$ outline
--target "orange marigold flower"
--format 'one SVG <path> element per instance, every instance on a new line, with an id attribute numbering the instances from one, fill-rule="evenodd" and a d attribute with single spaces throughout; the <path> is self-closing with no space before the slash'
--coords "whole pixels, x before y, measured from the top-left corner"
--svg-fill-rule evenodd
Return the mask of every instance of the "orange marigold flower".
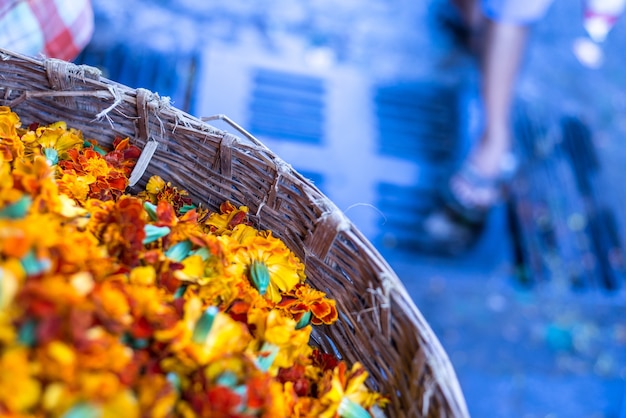
<path id="1" fill-rule="evenodd" d="M 89 195 L 91 183 L 92 184 L 96 182 L 96 177 L 90 174 L 79 176 L 74 172 L 66 171 L 61 173 L 57 181 L 60 192 L 64 193 L 78 202 L 84 205 Z"/>
<path id="2" fill-rule="evenodd" d="M 54 172 L 43 157 L 37 156 L 32 161 L 28 160 L 18 160 L 14 162 L 13 179 L 13 183 L 15 188 L 29 195 L 33 200 L 31 206 L 33 211 L 43 212 L 47 211 L 58 212 L 61 206 L 58 194 L 58 187 L 54 179 Z"/>
<path id="3" fill-rule="evenodd" d="M 252 225 L 247 216 L 249 209 L 245 206 L 241 206 L 238 208 L 228 201 L 226 201 L 220 205 L 220 213 L 211 213 L 205 223 L 209 231 L 217 235 L 220 235 L 235 228 L 238 225 L 242 224 L 250 226 Z"/>
<path id="4" fill-rule="evenodd" d="M 113 150 L 107 153 L 104 157 L 107 162 L 114 168 L 122 172 L 127 177 L 130 175 L 142 151 L 137 147 L 130 144 L 130 138 L 126 138 L 116 137 L 113 143 Z"/>
<path id="5" fill-rule="evenodd" d="M 42 385 L 36 377 L 35 373 L 37 365 L 29 361 L 29 354 L 28 349 L 21 347 L 4 348 L 0 353 L 0 384 L 0 409 L 6 409 L 11 414 L 27 413 L 31 407 L 35 406 L 39 402 L 39 398 L 42 391 Z"/>
<path id="6" fill-rule="evenodd" d="M 7 138 L 18 137 L 18 129 L 22 125 L 18 115 L 14 112 L 7 106 L 0 106 L 0 137 Z"/>
<path id="7" fill-rule="evenodd" d="M 160 176 L 152 176 L 147 183 L 145 191 L 139 193 L 138 196 L 155 205 L 162 201 L 170 203 L 177 214 L 193 207 L 191 198 L 188 195 L 187 191 L 178 189 L 169 182 L 165 182 Z"/>
<path id="8" fill-rule="evenodd" d="M 328 325 L 333 323 L 338 319 L 338 314 L 335 301 L 327 298 L 325 293 L 312 288 L 306 284 L 297 284 L 294 288 L 284 294 L 281 301 L 277 305 L 278 308 L 283 309 L 288 312 L 296 321 L 300 321 L 307 312 L 311 312 L 311 324 L 318 325 L 324 324 Z"/>
<path id="9" fill-rule="evenodd" d="M 107 248 L 109 255 L 119 260 L 124 264 L 132 268 L 138 266 L 141 253 L 144 249 L 143 241 L 146 236 L 144 228 L 147 218 L 141 200 L 133 197 L 125 196 L 116 202 L 106 202 L 95 200 L 90 200 L 87 209 L 92 213 L 87 227 L 101 243 Z"/>
<path id="10" fill-rule="evenodd" d="M 24 193 L 18 189 L 14 187 L 14 179 L 12 173 L 12 167 L 7 163 L 0 160 L 0 207 L 5 207 L 16 202 L 25 195 Z"/>
<path id="11" fill-rule="evenodd" d="M 120 333 L 131 325 L 132 321 L 130 301 L 122 283 L 116 283 L 107 281 L 98 284 L 90 294 L 90 298 L 93 302 L 95 307 L 95 315 L 106 329 L 115 333 Z"/>
<path id="12" fill-rule="evenodd" d="M 177 390 L 164 374 L 151 373 L 139 377 L 134 387 L 137 397 L 139 408 L 143 416 L 155 418 L 166 418 L 171 416 L 178 398 Z"/>
<path id="13" fill-rule="evenodd" d="M 0 137 L 0 161 L 8 162 L 18 160 L 24 156 L 25 150 L 23 142 L 19 138 L 15 137 Z"/>
<path id="14" fill-rule="evenodd" d="M 103 201 L 110 200 L 117 200 L 123 193 L 128 185 L 128 178 L 125 173 L 123 168 L 115 168 L 99 153 L 90 147 L 85 149 L 71 149 L 67 152 L 68 158 L 64 160 L 59 161 L 58 165 L 62 173 L 68 173 L 80 177 L 86 177 L 85 183 L 89 184 L 89 192 L 88 197 L 98 199 Z M 72 188 L 68 186 L 62 186 L 62 190 L 71 190 Z M 96 180 L 92 181 L 91 176 Z"/>
<path id="15" fill-rule="evenodd" d="M 173 244 L 187 239 L 191 239 L 198 243 L 203 243 L 205 235 L 197 221 L 197 214 L 194 208 L 190 210 L 178 217 L 174 207 L 170 202 L 161 199 L 156 206 L 156 211 L 154 215 L 156 218 L 154 224 L 158 226 L 165 226 L 170 228 L 170 233 L 163 245 L 168 246 L 170 241 Z"/>
<path id="16" fill-rule="evenodd" d="M 18 115 L 10 110 L 10 108 L 5 106 L 0 106 L 0 161 L 13 161 L 22 158 L 24 154 L 24 145 L 18 135 L 18 129 L 21 125 Z"/>
<path id="17" fill-rule="evenodd" d="M 96 326 L 89 329 L 80 343 L 76 343 L 74 348 L 76 353 L 77 365 L 80 371 L 86 371 L 107 372 L 115 374 L 122 385 L 120 377 L 131 364 L 134 359 L 132 350 L 127 346 L 124 343 L 117 334 L 111 334 L 101 327 Z"/>
<path id="18" fill-rule="evenodd" d="M 138 338 L 149 338 L 153 336 L 157 337 L 161 334 L 166 333 L 175 327 L 176 323 L 181 319 L 174 306 L 169 303 L 168 293 L 164 289 L 154 286 L 130 285 L 125 287 L 129 300 L 133 319 L 130 331 L 133 337 Z"/>

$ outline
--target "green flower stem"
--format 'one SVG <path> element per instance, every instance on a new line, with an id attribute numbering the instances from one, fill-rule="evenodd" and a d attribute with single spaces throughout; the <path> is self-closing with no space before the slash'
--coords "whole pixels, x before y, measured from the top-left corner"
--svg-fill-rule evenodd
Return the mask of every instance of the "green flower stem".
<path id="1" fill-rule="evenodd" d="M 151 221 L 157 221 L 158 218 L 157 213 L 157 206 L 148 201 L 144 202 L 143 207 L 150 217 Z"/>
<path id="2" fill-rule="evenodd" d="M 183 261 L 189 254 L 192 248 L 192 243 L 188 239 L 183 241 L 179 242 L 172 246 L 166 251 L 165 256 L 174 261 L 179 262 Z"/>
<path id="3" fill-rule="evenodd" d="M 69 410 L 63 414 L 62 418 L 100 418 L 102 414 L 101 409 L 94 405 L 85 402 L 81 402 L 76 404 Z"/>
<path id="4" fill-rule="evenodd" d="M 370 418 L 371 414 L 365 409 L 361 406 L 348 398 L 344 397 L 341 402 L 338 409 L 338 414 L 343 418 Z"/>
<path id="5" fill-rule="evenodd" d="M 29 196 L 25 195 L 16 201 L 12 203 L 7 205 L 0 210 L 0 218 L 9 219 L 21 219 L 25 217 L 29 210 L 33 199 Z"/>
<path id="6" fill-rule="evenodd" d="M 270 281 L 269 271 L 265 263 L 261 261 L 255 260 L 251 264 L 249 270 L 249 276 L 252 283 L 261 295 L 265 295 L 269 285 Z"/>
<path id="7" fill-rule="evenodd" d="M 269 354 L 263 355 L 258 357 L 256 362 L 259 369 L 265 372 L 269 370 L 273 363 L 279 351 L 279 347 L 273 344 L 268 342 L 264 342 L 262 346 L 260 351 Z"/>
<path id="8" fill-rule="evenodd" d="M 170 233 L 170 228 L 165 226 L 164 227 L 160 227 L 150 224 L 144 226 L 145 235 L 146 235 L 143 241 L 144 245 L 154 242 Z"/>

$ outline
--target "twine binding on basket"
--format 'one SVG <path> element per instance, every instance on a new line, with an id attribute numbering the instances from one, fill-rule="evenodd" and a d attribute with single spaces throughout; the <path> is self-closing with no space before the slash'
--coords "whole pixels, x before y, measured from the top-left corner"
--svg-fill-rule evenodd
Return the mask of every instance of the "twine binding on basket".
<path id="1" fill-rule="evenodd" d="M 225 133 L 222 137 L 219 143 L 217 151 L 212 167 L 215 171 L 220 172 L 223 176 L 228 177 L 232 177 L 232 151 L 233 145 L 236 145 L 238 138 L 231 134 Z"/>
<path id="2" fill-rule="evenodd" d="M 329 212 L 322 214 L 315 225 L 314 231 L 304 240 L 305 249 L 307 253 L 323 260 L 327 255 L 337 235 L 343 231 L 349 230 L 351 225 L 349 220 L 338 210 L 334 210 Z"/>
<path id="3" fill-rule="evenodd" d="M 137 122 L 138 132 L 138 137 L 143 140 L 145 144 L 141 154 L 129 178 L 129 186 L 132 187 L 136 185 L 142 177 L 159 145 L 159 141 L 157 141 L 151 133 L 150 128 L 149 119 L 151 113 L 159 122 L 161 139 L 165 137 L 165 130 L 163 122 L 159 116 L 161 110 L 170 106 L 170 102 L 168 97 L 161 98 L 156 94 L 141 88 L 137 90 L 137 108 L 138 118 Z"/>

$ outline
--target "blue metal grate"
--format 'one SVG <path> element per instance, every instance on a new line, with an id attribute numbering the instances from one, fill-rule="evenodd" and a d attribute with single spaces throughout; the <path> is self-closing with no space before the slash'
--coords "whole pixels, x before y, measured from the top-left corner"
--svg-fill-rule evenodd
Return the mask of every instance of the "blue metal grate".
<path id="1" fill-rule="evenodd" d="M 420 178 L 413 184 L 403 185 L 386 182 L 378 183 L 376 191 L 376 205 L 385 215 L 384 223 L 378 227 L 380 232 L 377 241 L 381 246 L 409 252 L 423 251 L 428 243 L 424 240 L 423 223 L 425 217 L 438 203 L 438 191 L 461 150 L 461 137 L 459 133 L 459 90 L 450 86 L 430 83 L 406 83 L 382 86 L 376 89 L 374 95 L 374 104 L 378 126 L 377 145 L 379 154 L 391 157 L 410 160 L 419 166 Z"/>
<path id="2" fill-rule="evenodd" d="M 374 96 L 375 111 L 378 124 L 378 147 L 380 154 L 410 159 L 427 160 L 434 164 L 450 158 L 452 154 L 459 152 L 458 117 L 458 90 L 447 86 L 443 86 L 431 83 L 406 83 L 378 87 Z"/>
<path id="3" fill-rule="evenodd" d="M 257 136 L 266 136 L 273 139 L 318 144 L 323 142 L 325 120 L 324 113 L 326 89 L 322 78 L 273 70 L 258 69 L 253 73 L 252 82 L 251 99 L 249 105 L 250 116 L 248 125 L 251 133 Z"/>
<path id="4" fill-rule="evenodd" d="M 90 43 L 74 61 L 78 64 L 87 64 L 101 69 L 105 77 L 133 88 L 144 88 L 157 93 L 162 97 L 169 96 L 174 106 L 192 114 L 195 107 L 195 92 L 199 64 L 200 62 L 199 53 L 183 53 L 179 54 L 148 49 L 144 47 L 136 47 L 121 44 L 101 47 Z"/>

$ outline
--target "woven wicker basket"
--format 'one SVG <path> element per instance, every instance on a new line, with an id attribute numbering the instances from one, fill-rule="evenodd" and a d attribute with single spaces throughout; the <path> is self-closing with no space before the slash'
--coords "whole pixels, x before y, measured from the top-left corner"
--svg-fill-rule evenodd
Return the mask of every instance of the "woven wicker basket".
<path id="1" fill-rule="evenodd" d="M 467 417 L 468 413 L 456 376 L 442 347 L 396 275 L 379 253 L 331 201 L 314 186 L 257 140 L 241 130 L 242 136 L 231 135 L 171 106 L 168 101 L 144 89 L 133 89 L 103 78 L 97 69 L 52 59 L 35 59 L 0 49 L 0 105 L 9 106 L 19 114 L 24 125 L 34 122 L 49 123 L 64 120 L 72 127 L 82 130 L 86 137 L 110 145 L 116 136 L 129 137 L 144 151 L 131 177 L 132 185 L 143 186 L 149 177 L 157 174 L 188 191 L 196 202 L 216 210 L 224 200 L 249 207 L 252 221 L 261 229 L 271 229 L 305 262 L 307 276 L 313 286 L 325 291 L 336 301 L 341 316 L 337 324 L 314 331 L 314 344 L 351 362 L 361 361 L 370 373 L 369 386 L 390 396 L 391 401 L 384 414 L 393 417 Z"/>

